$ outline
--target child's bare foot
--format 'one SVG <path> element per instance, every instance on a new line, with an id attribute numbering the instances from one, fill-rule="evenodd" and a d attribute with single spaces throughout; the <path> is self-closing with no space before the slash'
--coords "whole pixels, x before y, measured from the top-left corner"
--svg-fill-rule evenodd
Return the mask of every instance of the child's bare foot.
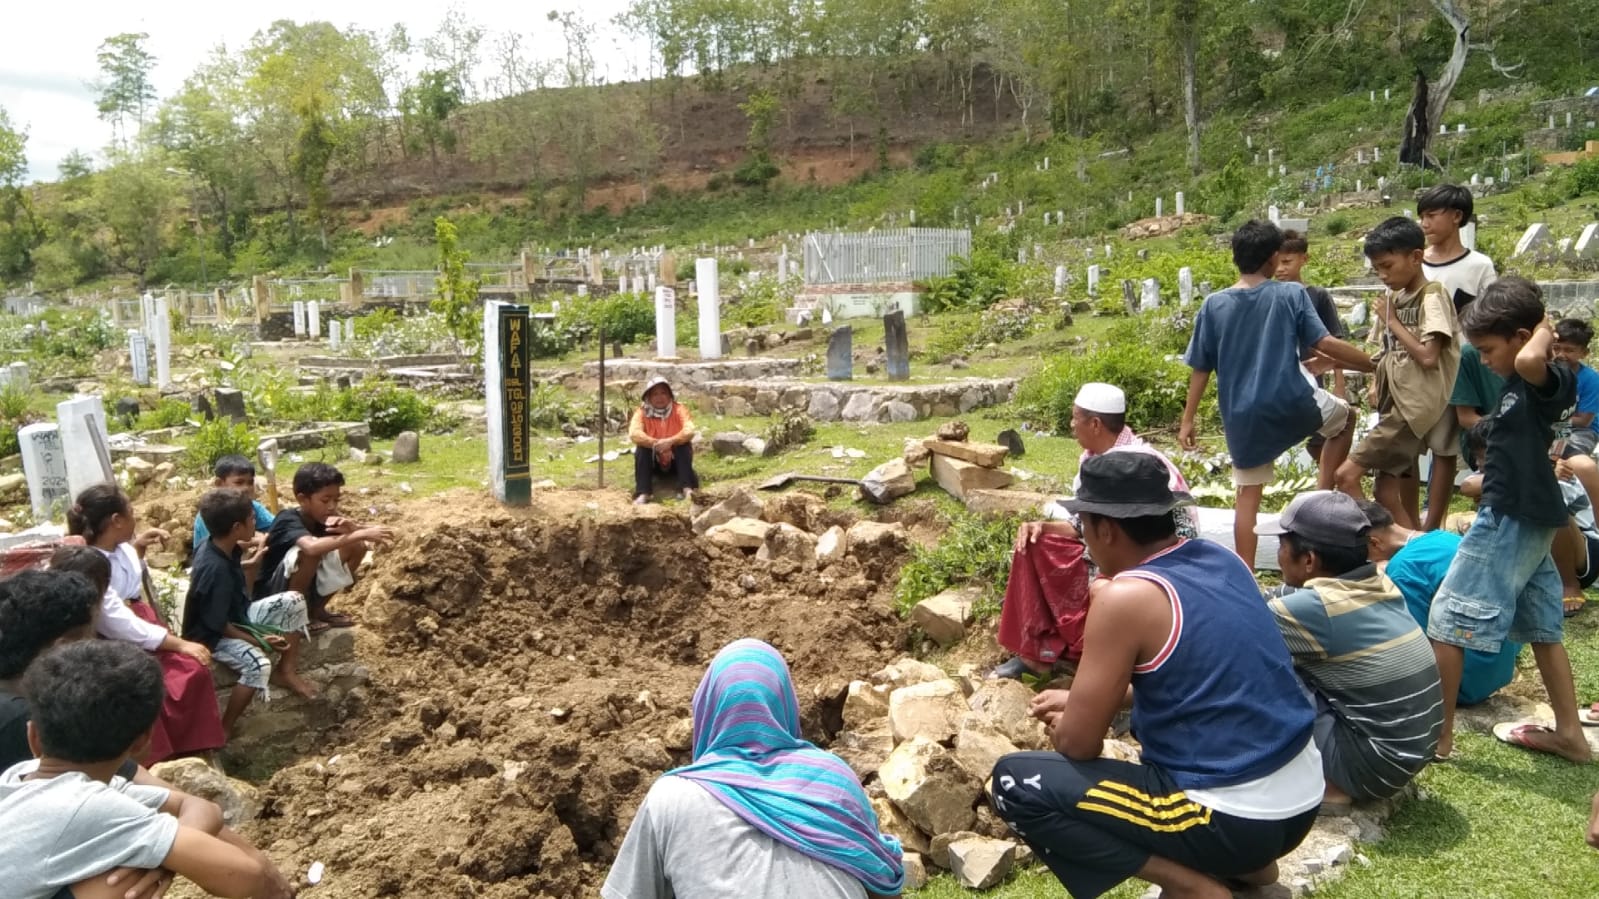
<path id="1" fill-rule="evenodd" d="M 281 686 L 306 699 L 316 699 L 318 692 L 314 685 L 306 681 L 297 674 L 287 674 L 280 671 L 275 671 L 271 678 L 272 683 Z"/>

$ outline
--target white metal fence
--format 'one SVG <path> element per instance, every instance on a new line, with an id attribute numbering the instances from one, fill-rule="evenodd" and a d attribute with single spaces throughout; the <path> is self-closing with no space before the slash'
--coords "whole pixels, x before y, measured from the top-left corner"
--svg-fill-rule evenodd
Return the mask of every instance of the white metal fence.
<path id="1" fill-rule="evenodd" d="M 895 282 L 913 281 L 949 275 L 954 270 L 956 257 L 968 257 L 971 252 L 971 231 L 962 229 L 940 229 L 908 228 L 864 233 L 812 232 L 804 239 L 804 278 L 807 285 Z"/>

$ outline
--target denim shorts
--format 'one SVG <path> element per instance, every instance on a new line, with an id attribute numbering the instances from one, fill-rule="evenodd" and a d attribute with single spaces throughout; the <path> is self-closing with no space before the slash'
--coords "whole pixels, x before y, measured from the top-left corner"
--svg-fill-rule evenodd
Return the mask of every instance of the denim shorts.
<path id="1" fill-rule="evenodd" d="M 1557 529 L 1533 525 L 1495 512 L 1484 504 L 1463 539 L 1456 556 L 1431 605 L 1427 631 L 1429 637 L 1438 642 L 1496 654 L 1505 639 L 1521 643 L 1561 643 L 1563 636 L 1563 584 L 1548 551 Z"/>

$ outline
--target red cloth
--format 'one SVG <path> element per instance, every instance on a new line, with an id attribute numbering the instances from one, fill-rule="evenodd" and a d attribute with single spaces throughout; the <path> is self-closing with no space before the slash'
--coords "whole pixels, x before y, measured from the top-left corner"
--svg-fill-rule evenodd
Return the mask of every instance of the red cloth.
<path id="1" fill-rule="evenodd" d="M 226 735 L 221 722 L 215 687 L 211 670 L 191 657 L 175 652 L 159 651 L 154 654 L 163 671 L 166 698 L 152 735 L 149 750 L 141 762 L 147 766 L 172 758 L 220 749 L 226 744 Z M 158 615 L 146 602 L 129 602 L 130 609 L 139 617 L 153 624 L 161 625 Z"/>
<path id="2" fill-rule="evenodd" d="M 1083 543 L 1077 539 L 1046 533 L 1024 551 L 1014 553 L 1001 614 L 997 641 L 1007 650 L 1040 667 L 1052 665 L 1060 660 L 1077 661 L 1082 655 L 1085 622 L 1089 604 L 1089 571 Z"/>

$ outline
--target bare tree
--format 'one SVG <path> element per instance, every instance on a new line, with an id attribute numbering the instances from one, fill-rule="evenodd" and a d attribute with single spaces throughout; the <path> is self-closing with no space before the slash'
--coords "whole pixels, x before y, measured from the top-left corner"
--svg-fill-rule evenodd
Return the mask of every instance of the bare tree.
<path id="1" fill-rule="evenodd" d="M 1443 119 L 1450 98 L 1472 50 L 1488 51 L 1493 70 L 1511 79 L 1524 63 L 1502 65 L 1493 54 L 1493 44 L 1473 44 L 1470 40 L 1470 19 L 1458 0 L 1430 0 L 1431 4 L 1449 25 L 1454 35 L 1453 49 L 1437 82 L 1429 86 L 1424 74 L 1419 72 L 1410 108 L 1406 117 L 1400 155 L 1400 162 L 1426 167 L 1441 168 L 1430 150 L 1434 126 Z"/>

